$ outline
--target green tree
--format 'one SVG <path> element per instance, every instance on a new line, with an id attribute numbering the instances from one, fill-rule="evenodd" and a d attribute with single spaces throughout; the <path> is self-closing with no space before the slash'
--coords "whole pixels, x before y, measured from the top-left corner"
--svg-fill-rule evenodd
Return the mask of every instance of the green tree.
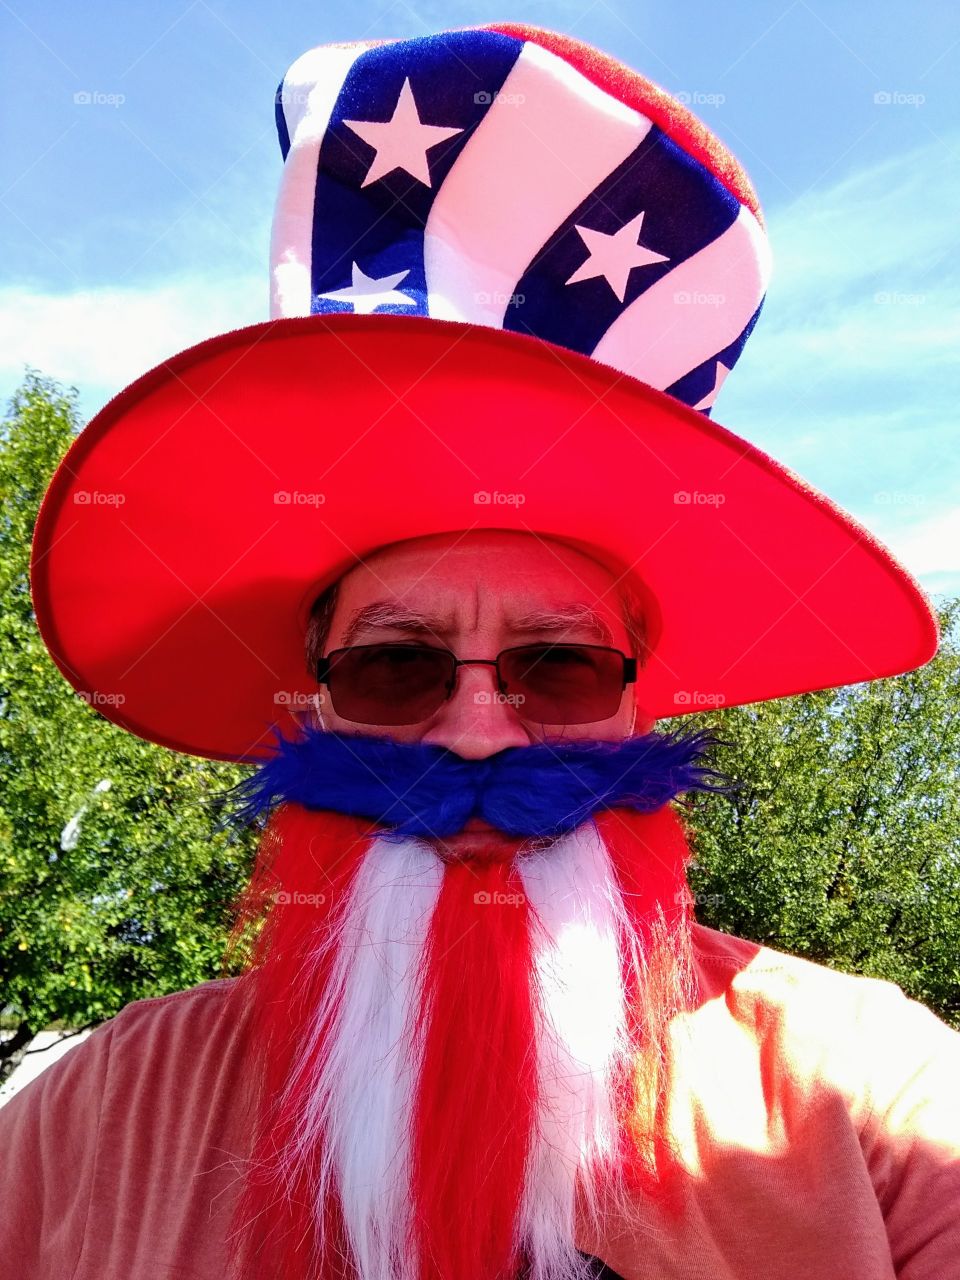
<path id="1" fill-rule="evenodd" d="M 960 663 L 956 634 L 960 600 L 952 599 L 937 608 L 942 637 L 938 656 L 919 669 L 899 676 L 689 717 L 713 725 L 729 745 L 714 752 L 714 764 L 743 785 L 731 796 L 693 794 L 689 809 L 696 855 L 690 876 L 699 918 L 707 925 L 845 970 L 890 980 L 960 1028 Z"/>
<path id="2" fill-rule="evenodd" d="M 76 1029 L 108 1019 L 131 1000 L 176 991 L 220 974 L 231 901 L 248 876 L 255 833 L 240 837 L 218 829 L 215 797 L 249 770 L 181 755 L 145 742 L 111 724 L 72 690 L 50 660 L 38 632 L 31 604 L 28 574 L 30 546 L 37 510 L 50 476 L 78 429 L 76 396 L 30 370 L 0 426 L 0 828 L 0 1002 L 12 1033 L 0 1046 L 0 1082 L 13 1069 L 34 1033 L 55 1021 Z"/>

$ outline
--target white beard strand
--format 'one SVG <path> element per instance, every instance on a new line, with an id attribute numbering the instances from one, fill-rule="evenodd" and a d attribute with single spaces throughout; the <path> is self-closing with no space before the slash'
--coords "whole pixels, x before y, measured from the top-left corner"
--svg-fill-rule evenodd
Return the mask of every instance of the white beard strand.
<path id="1" fill-rule="evenodd" d="M 407 1244 L 410 1215 L 410 1118 L 418 1066 L 411 1031 L 411 1018 L 416 1013 L 419 964 L 442 880 L 443 864 L 427 846 L 413 839 L 397 844 L 379 837 L 364 856 L 330 941 L 336 948 L 333 970 L 299 1062 L 309 1062 L 324 1026 L 329 1026 L 322 1068 L 311 1081 L 294 1069 L 290 1090 L 301 1096 L 298 1110 L 303 1119 L 296 1151 L 290 1153 L 291 1166 L 310 1149 L 319 1150 L 321 1174 L 314 1198 L 318 1237 L 322 1239 L 324 1202 L 329 1189 L 339 1197 L 353 1258 L 361 1280 L 416 1280 Z"/>
<path id="2" fill-rule="evenodd" d="M 605 845 L 592 821 L 581 826 L 553 847 L 518 858 L 518 869 L 536 919 L 532 920 L 536 977 L 539 996 L 537 1044 L 540 1106 L 520 1216 L 520 1231 L 530 1257 L 530 1280 L 568 1280 L 588 1274 L 575 1246 L 577 1186 L 585 1193 L 585 1208 L 595 1222 L 598 1218 L 597 1179 L 604 1172 L 609 1180 L 618 1129 L 614 1089 L 616 1075 L 630 1051 L 621 951 L 630 928 L 621 890 Z"/>

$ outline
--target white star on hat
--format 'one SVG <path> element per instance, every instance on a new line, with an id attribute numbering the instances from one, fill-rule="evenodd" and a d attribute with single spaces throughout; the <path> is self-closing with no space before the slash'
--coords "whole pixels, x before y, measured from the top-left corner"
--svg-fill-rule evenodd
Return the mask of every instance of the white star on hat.
<path id="1" fill-rule="evenodd" d="M 367 276 L 359 267 L 357 263 L 352 262 L 352 282 L 350 286 L 316 295 L 319 297 L 351 303 L 355 314 L 371 314 L 379 305 L 393 304 L 416 305 L 416 299 L 397 291 L 395 287 L 410 271 L 407 269 L 379 279 Z"/>
<path id="2" fill-rule="evenodd" d="M 727 376 L 731 370 L 721 362 L 717 361 L 715 373 L 715 381 L 712 390 L 693 407 L 697 410 L 704 410 L 712 407 L 717 396 Z"/>
<path id="3" fill-rule="evenodd" d="M 404 80 L 392 117 L 387 121 L 342 121 L 368 144 L 376 148 L 377 153 L 362 183 L 361 189 L 399 167 L 429 187 L 431 183 L 426 151 L 445 139 L 463 131 L 462 128 L 436 126 L 422 123 L 412 92 L 409 77 Z"/>
<path id="4" fill-rule="evenodd" d="M 589 256 L 567 280 L 566 284 L 600 276 L 606 279 L 621 303 L 624 301 L 628 276 L 633 267 L 669 260 L 666 256 L 639 245 L 638 240 L 645 212 L 643 211 L 613 234 L 575 224 L 575 228 L 588 248 Z"/>

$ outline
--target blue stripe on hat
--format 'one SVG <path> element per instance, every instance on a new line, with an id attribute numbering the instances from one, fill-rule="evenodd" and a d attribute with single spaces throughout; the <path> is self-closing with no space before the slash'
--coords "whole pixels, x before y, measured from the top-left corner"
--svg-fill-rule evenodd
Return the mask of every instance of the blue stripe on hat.
<path id="1" fill-rule="evenodd" d="M 284 111 L 282 96 L 285 81 L 281 80 L 278 86 L 275 97 L 275 117 L 279 143 L 283 159 L 286 160 L 290 147 L 290 139 Z"/>
<path id="2" fill-rule="evenodd" d="M 700 163 L 654 125 L 638 146 L 558 227 L 516 284 L 517 303 L 508 309 L 503 328 L 535 335 L 589 355 L 612 324 L 634 299 L 687 259 L 703 249 L 731 226 L 740 213 L 741 203 Z M 565 283 L 590 254 L 575 224 L 613 234 L 642 211 L 646 211 L 638 242 L 669 260 L 634 268 L 629 275 L 623 303 L 603 276 Z"/>
<path id="3" fill-rule="evenodd" d="M 733 342 L 666 388 L 669 394 L 689 405 L 695 406 L 711 392 L 715 383 L 717 362 L 720 362 L 731 370 L 739 358 L 761 312 L 765 298 L 760 303 L 742 332 Z M 706 416 L 711 416 L 713 406 L 699 411 Z"/>

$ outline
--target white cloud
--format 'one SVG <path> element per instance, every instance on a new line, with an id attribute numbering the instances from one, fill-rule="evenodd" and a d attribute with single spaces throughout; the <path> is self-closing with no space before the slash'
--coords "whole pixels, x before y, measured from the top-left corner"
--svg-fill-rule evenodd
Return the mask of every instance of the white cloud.
<path id="1" fill-rule="evenodd" d="M 829 188 L 815 188 L 769 216 L 769 230 L 776 262 L 771 296 L 782 295 L 782 305 L 807 313 L 808 302 L 844 298 L 860 283 L 867 283 L 872 294 L 875 280 L 887 279 L 887 287 L 904 278 L 936 285 L 938 268 L 952 269 L 951 245 L 956 221 L 950 216 L 960 192 L 960 175 L 943 159 L 960 141 L 960 133 L 893 156 L 880 163 L 852 172 Z"/>
<path id="2" fill-rule="evenodd" d="M 890 533 L 889 547 L 920 577 L 960 573 L 960 508 L 955 507 L 934 514 L 913 524 L 902 525 Z"/>
<path id="3" fill-rule="evenodd" d="M 955 354 L 960 336 L 960 270 L 956 255 L 956 209 L 960 203 L 960 171 L 942 161 L 948 146 L 939 141 L 851 174 L 830 188 L 815 190 L 773 213 L 767 222 L 774 255 L 773 275 L 764 309 L 736 372 L 722 393 L 729 404 L 737 391 L 768 394 L 771 386 L 792 389 L 812 379 L 847 383 L 871 372 L 908 387 L 914 378 L 928 378 L 935 369 L 957 376 Z M 872 387 L 857 383 L 862 403 L 869 404 Z M 960 133 L 952 140 L 960 147 Z"/>
<path id="4" fill-rule="evenodd" d="M 960 591 L 960 452 L 955 448 L 957 403 L 960 399 L 960 266 L 956 253 L 956 213 L 960 200 L 960 172 L 943 159 L 960 140 L 958 133 L 852 173 L 831 186 L 817 188 L 771 214 L 767 221 L 774 254 L 773 278 L 765 307 L 739 365 L 718 399 L 717 419 L 795 469 L 877 534 L 930 591 Z"/>
<path id="5" fill-rule="evenodd" d="M 4 402 L 22 381 L 25 364 L 80 390 L 83 413 L 88 417 L 126 385 L 168 357 L 215 334 L 269 319 L 267 269 L 261 278 L 244 276 L 223 280 L 194 276 L 139 288 L 104 287 L 58 294 L 37 292 L 20 285 L 0 289 L 0 388 Z"/>

